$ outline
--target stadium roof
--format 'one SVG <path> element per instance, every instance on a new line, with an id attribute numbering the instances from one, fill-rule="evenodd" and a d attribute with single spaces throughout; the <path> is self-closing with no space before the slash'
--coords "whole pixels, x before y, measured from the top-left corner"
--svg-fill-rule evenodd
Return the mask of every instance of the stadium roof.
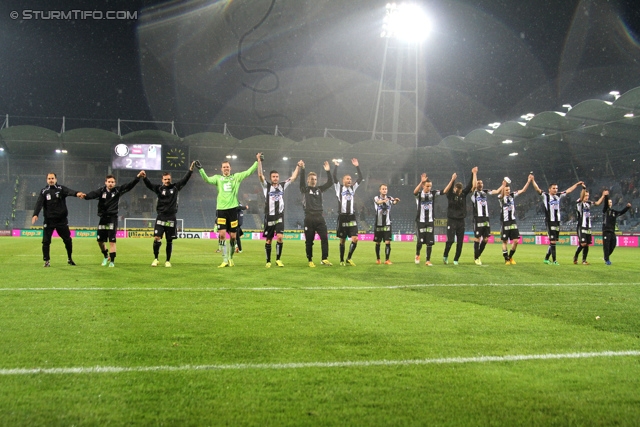
<path id="1" fill-rule="evenodd" d="M 584 152 L 597 159 L 603 159 L 607 156 L 620 159 L 635 157 L 640 151 L 640 86 L 620 95 L 612 102 L 595 99 L 585 100 L 563 112 L 547 111 L 473 130 L 465 136 L 447 136 L 434 146 L 408 149 L 388 141 L 368 140 L 353 144 L 335 138 L 312 138 L 297 142 L 283 137 L 260 135 L 241 140 L 218 133 L 199 133 L 182 138 L 167 132 L 156 130 L 137 131 L 121 136 L 105 130 L 82 128 L 59 133 L 38 126 L 16 126 L 0 129 L 0 144 L 10 155 L 27 156 L 41 156 L 57 149 L 66 149 L 70 156 L 92 159 L 110 159 L 112 147 L 118 142 L 157 143 L 172 146 L 180 145 L 189 147 L 190 158 L 218 162 L 230 154 L 250 156 L 261 150 L 270 158 L 286 156 L 293 158 L 360 158 L 370 164 L 395 164 L 402 165 L 427 162 L 430 167 L 435 157 L 448 166 L 462 160 L 479 163 L 494 162 L 513 153 L 524 155 L 534 162 L 569 153 L 576 159 Z"/>

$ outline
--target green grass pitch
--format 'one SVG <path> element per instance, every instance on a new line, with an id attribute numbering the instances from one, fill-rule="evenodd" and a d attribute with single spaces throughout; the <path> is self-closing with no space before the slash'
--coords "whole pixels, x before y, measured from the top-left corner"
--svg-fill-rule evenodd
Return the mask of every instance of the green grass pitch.
<path id="1" fill-rule="evenodd" d="M 0 333 L 0 425 L 339 425 L 507 425 L 640 425 L 640 255 L 638 248 L 616 248 L 610 268 L 603 264 L 601 247 L 591 247 L 588 266 L 571 264 L 574 247 L 558 246 L 560 267 L 542 264 L 546 247 L 521 244 L 515 256 L 518 265 L 505 266 L 498 243 L 487 247 L 481 267 L 473 264 L 472 245 L 465 244 L 460 266 L 442 264 L 443 243 L 434 246 L 433 267 L 428 267 L 414 264 L 414 243 L 392 243 L 391 265 L 376 265 L 373 242 L 360 242 L 353 258 L 357 267 L 338 266 L 338 242 L 330 242 L 331 267 L 308 268 L 302 241 L 285 241 L 282 268 L 265 268 L 263 241 L 243 241 L 243 253 L 234 256 L 236 267 L 220 269 L 216 241 L 181 240 L 174 243 L 172 268 L 152 267 L 152 239 L 120 239 L 115 268 L 102 267 L 97 244 L 91 239 L 74 239 L 75 267 L 67 266 L 62 241 L 53 239 L 51 269 L 42 268 L 40 239 L 1 238 Z M 313 246 L 319 263 L 320 244 Z"/>

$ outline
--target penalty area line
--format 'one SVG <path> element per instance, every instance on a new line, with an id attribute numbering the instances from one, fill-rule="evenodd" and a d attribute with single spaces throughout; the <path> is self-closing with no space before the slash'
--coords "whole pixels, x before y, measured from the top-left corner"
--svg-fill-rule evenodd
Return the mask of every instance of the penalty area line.
<path id="1" fill-rule="evenodd" d="M 400 360 L 347 361 L 323 362 L 275 363 L 251 364 L 188 365 L 176 366 L 147 366 L 129 367 L 107 366 L 59 368 L 26 368 L 0 369 L 0 376 L 8 376 L 46 374 L 56 375 L 77 374 L 126 373 L 198 371 L 233 370 L 283 370 L 317 368 L 356 368 L 402 366 L 438 365 L 507 362 L 515 362 L 537 360 L 588 359 L 592 358 L 640 356 L 640 350 L 629 350 L 625 351 L 613 351 L 546 354 L 494 356 L 464 357 Z"/>

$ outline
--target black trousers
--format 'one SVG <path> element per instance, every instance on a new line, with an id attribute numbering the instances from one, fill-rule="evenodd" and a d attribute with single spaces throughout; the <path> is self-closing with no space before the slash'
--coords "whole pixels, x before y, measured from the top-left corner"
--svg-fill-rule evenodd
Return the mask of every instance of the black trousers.
<path id="1" fill-rule="evenodd" d="M 617 238 L 615 232 L 609 231 L 603 231 L 603 243 L 604 261 L 608 261 L 610 256 L 616 248 L 617 244 Z"/>
<path id="2" fill-rule="evenodd" d="M 325 218 L 320 214 L 306 214 L 304 221 L 305 244 L 307 259 L 312 262 L 313 252 L 313 246 L 316 232 L 319 235 L 321 242 L 322 260 L 327 259 L 329 250 L 328 247 L 328 233 Z"/>

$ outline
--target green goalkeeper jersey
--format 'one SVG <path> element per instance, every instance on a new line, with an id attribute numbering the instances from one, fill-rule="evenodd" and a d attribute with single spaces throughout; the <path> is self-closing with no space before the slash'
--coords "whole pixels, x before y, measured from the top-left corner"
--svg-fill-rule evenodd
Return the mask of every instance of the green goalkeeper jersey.
<path id="1" fill-rule="evenodd" d="M 206 175 L 204 169 L 199 170 L 200 174 L 205 182 L 217 186 L 218 193 L 216 210 L 236 209 L 239 204 L 237 196 L 241 182 L 250 175 L 257 170 L 258 162 L 256 161 L 248 170 L 241 172 L 228 175 L 230 176 L 225 176 L 217 174 L 210 177 Z"/>

